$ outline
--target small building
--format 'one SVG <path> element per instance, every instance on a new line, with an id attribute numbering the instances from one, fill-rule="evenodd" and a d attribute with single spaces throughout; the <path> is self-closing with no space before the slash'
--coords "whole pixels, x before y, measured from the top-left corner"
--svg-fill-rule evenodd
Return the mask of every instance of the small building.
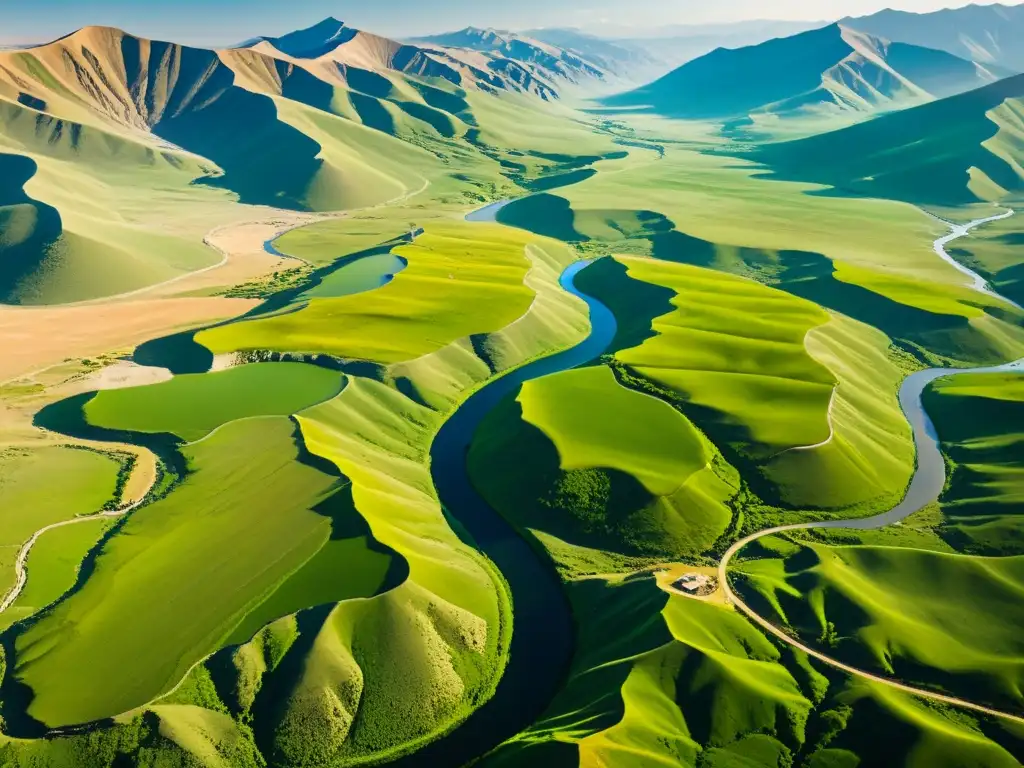
<path id="1" fill-rule="evenodd" d="M 709 576 L 697 573 L 687 573 L 682 576 L 673 583 L 673 587 L 688 594 L 697 595 L 701 593 L 712 584 Z"/>

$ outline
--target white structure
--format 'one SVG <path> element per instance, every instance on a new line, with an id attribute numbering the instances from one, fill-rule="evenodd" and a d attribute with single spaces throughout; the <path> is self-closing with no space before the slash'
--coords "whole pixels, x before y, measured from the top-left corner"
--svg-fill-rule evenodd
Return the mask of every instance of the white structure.
<path id="1" fill-rule="evenodd" d="M 684 575 L 674 582 L 673 587 L 686 593 L 696 595 L 704 588 L 711 584 L 711 580 L 709 576 L 703 574 L 693 573 L 689 573 Z"/>

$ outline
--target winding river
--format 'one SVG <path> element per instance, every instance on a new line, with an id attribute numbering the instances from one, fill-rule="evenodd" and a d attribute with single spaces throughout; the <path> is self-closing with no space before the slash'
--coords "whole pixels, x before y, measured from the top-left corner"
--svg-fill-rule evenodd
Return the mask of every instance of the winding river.
<path id="1" fill-rule="evenodd" d="M 730 561 L 744 548 L 760 538 L 786 532 L 814 529 L 847 529 L 868 530 L 881 528 L 898 523 L 929 504 L 938 500 L 945 486 L 946 468 L 937 432 L 923 405 L 922 396 L 928 385 L 939 378 L 966 373 L 979 374 L 1011 372 L 1024 373 L 1024 358 L 1001 365 L 964 369 L 936 368 L 919 371 L 906 378 L 900 387 L 899 396 L 900 405 L 911 426 L 916 453 L 916 469 L 902 501 L 889 511 L 867 518 L 823 521 L 777 526 L 754 533 L 736 542 L 727 550 L 718 566 L 719 581 L 729 601 L 763 629 L 784 642 L 847 674 L 880 683 L 920 697 L 1023 723 L 1024 719 L 1016 714 L 1000 711 L 965 700 L 904 684 L 898 681 L 858 669 L 830 657 L 792 637 L 758 614 L 734 592 L 728 582 L 727 571 Z M 972 288 L 980 293 L 1003 300 L 1018 308 L 1017 304 L 995 292 L 982 277 L 954 260 L 945 249 L 946 244 L 967 235 L 974 227 L 1011 216 L 1015 213 L 1011 210 L 1003 214 L 975 220 L 963 225 L 948 223 L 952 231 L 934 242 L 935 252 L 972 279 Z"/>
<path id="2" fill-rule="evenodd" d="M 458 510 L 457 518 L 507 579 L 514 599 L 514 626 L 510 660 L 495 695 L 451 734 L 398 762 L 402 765 L 460 765 L 482 755 L 536 720 L 560 688 L 573 651 L 573 630 L 569 608 L 557 573 L 474 489 L 469 479 L 466 458 L 474 433 L 491 409 L 526 381 L 589 362 L 605 351 L 616 331 L 615 318 L 606 306 L 575 289 L 572 279 L 587 263 L 578 261 L 562 273 L 561 286 L 589 304 L 592 329 L 587 339 L 572 349 L 533 362 L 491 381 L 467 400 L 443 426 L 431 447 L 432 473 L 437 492 L 446 510 Z M 802 645 L 750 609 L 729 587 L 726 572 L 730 560 L 747 545 L 761 537 L 787 531 L 812 528 L 874 529 L 897 523 L 938 498 L 945 484 L 945 466 L 935 429 L 922 404 L 922 394 L 929 383 L 944 376 L 968 372 L 1024 371 L 1023 360 L 1003 365 L 970 369 L 928 369 L 909 376 L 898 393 L 901 405 L 912 427 L 917 454 L 917 469 L 901 503 L 884 513 L 869 518 L 789 525 L 761 531 L 738 541 L 726 553 L 719 566 L 719 578 L 731 602 L 767 631 L 844 672 L 886 684 L 909 693 L 1001 717 L 1020 718 L 966 701 L 926 691 L 855 669 Z M 937 253 L 952 262 L 944 246 L 986 222 L 1010 216 L 1013 212 L 950 227 L 954 230 L 933 243 Z M 475 222 L 493 222 L 509 201 L 499 201 L 472 212 L 465 219 Z M 970 274 L 974 290 L 1003 299 L 979 276 L 957 263 L 957 269 Z"/>
<path id="3" fill-rule="evenodd" d="M 616 318 L 604 304 L 578 290 L 573 283 L 576 275 L 592 262 L 578 261 L 566 268 L 560 277 L 561 288 L 588 303 L 591 329 L 588 336 L 574 347 L 531 362 L 495 378 L 471 395 L 441 427 L 430 448 L 432 478 L 442 504 L 471 536 L 477 548 L 490 558 L 507 582 L 513 598 L 514 622 L 508 665 L 492 698 L 447 736 L 392 764 L 401 766 L 462 765 L 487 752 L 533 723 L 550 703 L 564 679 L 571 662 L 574 645 L 574 631 L 570 611 L 559 576 L 544 554 L 535 551 L 525 539 L 478 494 L 469 478 L 466 455 L 477 428 L 496 405 L 525 382 L 588 363 L 603 354 L 617 331 Z M 465 219 L 476 222 L 492 222 L 507 200 L 470 213 Z"/>

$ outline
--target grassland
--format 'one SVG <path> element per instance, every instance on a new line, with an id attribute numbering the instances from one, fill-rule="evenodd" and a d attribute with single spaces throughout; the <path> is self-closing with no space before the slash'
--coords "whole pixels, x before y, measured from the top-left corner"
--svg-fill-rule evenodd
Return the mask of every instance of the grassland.
<path id="1" fill-rule="evenodd" d="M 1024 380 L 1019 373 L 996 374 L 962 375 L 937 381 L 925 392 L 924 401 L 936 427 L 948 465 L 949 479 L 940 501 L 944 520 L 940 530 L 944 538 L 959 550 L 974 554 L 997 555 L 1018 555 L 1024 553 L 1024 524 L 1018 508 L 1024 498 L 1024 465 L 1021 460 L 1021 443 L 1024 430 Z"/>
<path id="2" fill-rule="evenodd" d="M 952 205 L 994 200 L 1019 190 L 1021 180 L 1014 167 L 1019 161 L 1018 129 L 1024 78 L 1010 77 L 977 90 L 893 114 L 863 124 L 793 142 L 763 148 L 756 154 L 774 167 L 779 175 L 832 185 L 847 195 L 866 195 L 906 200 L 926 204 Z M 841 145 L 857 151 L 836 152 Z"/>
<path id="3" fill-rule="evenodd" d="M 205 374 L 183 375 L 166 382 L 145 386 L 99 392 L 84 405 L 83 416 L 88 424 L 112 430 L 151 433 L 170 433 L 186 441 L 197 441 L 218 427 L 236 420 L 256 416 L 286 416 L 336 396 L 344 384 L 344 377 L 337 372 L 301 363 L 258 363 Z"/>
<path id="4" fill-rule="evenodd" d="M 706 468 L 709 462 L 699 433 L 667 404 L 655 398 L 628 390 L 619 385 L 610 369 L 600 366 L 562 373 L 539 382 L 527 382 L 519 398 L 524 419 L 546 434 L 558 450 L 563 471 L 600 468 L 608 468 L 631 474 L 654 496 L 668 496 L 678 491 L 694 473 Z"/>
<path id="5" fill-rule="evenodd" d="M 726 157 L 720 140 L 684 137 L 681 147 L 669 147 L 662 161 L 622 167 L 617 173 L 604 173 L 552 194 L 535 196 L 505 207 L 500 214 L 501 222 L 582 245 L 583 249 L 606 249 L 711 268 L 752 277 L 878 328 L 924 361 L 995 362 L 1017 357 L 1024 343 L 1016 316 L 1004 303 L 968 289 L 963 275 L 934 255 L 930 243 L 943 232 L 942 225 L 910 205 L 886 200 L 822 195 L 818 186 L 752 177 L 765 175 L 745 158 Z M 627 198 L 631 208 L 620 207 Z"/>
<path id="6" fill-rule="evenodd" d="M 586 289 L 637 321 L 615 345 L 614 364 L 629 385 L 668 399 L 713 440 L 756 492 L 768 501 L 799 509 L 879 508 L 898 499 L 909 480 L 913 459 L 909 433 L 895 398 L 902 371 L 888 359 L 888 339 L 879 332 L 840 315 L 827 313 L 812 303 L 754 281 L 694 266 L 620 256 L 621 271 L 610 269 L 590 277 Z"/>
<path id="7" fill-rule="evenodd" d="M 42 536 L 33 547 L 26 564 L 26 569 L 28 576 L 25 588 L 17 599 L 0 618 L 0 627 L 5 629 L 12 624 L 36 613 L 55 602 L 75 585 L 82 565 L 90 551 L 115 522 L 109 518 L 98 518 L 90 521 L 53 529 Z"/>
<path id="8" fill-rule="evenodd" d="M 531 728 L 502 745 L 481 762 L 486 766 L 550 765 L 609 766 L 707 765 L 722 768 L 759 765 L 837 766 L 854 764 L 933 766 L 1013 766 L 1020 736 L 1011 727 L 989 722 L 979 723 L 957 712 L 929 707 L 899 692 L 827 673 L 805 657 L 776 647 L 730 608 L 667 594 L 657 588 L 649 572 L 574 579 L 567 586 L 581 636 L 566 685 L 544 716 Z"/>
<path id="9" fill-rule="evenodd" d="M 786 514 L 848 514 L 882 508 L 902 492 L 914 462 L 894 393 L 902 375 L 890 339 L 923 360 L 988 361 L 1011 356 L 1022 340 L 1016 315 L 963 287 L 961 275 L 930 252 L 943 227 L 906 204 L 823 195 L 812 185 L 752 178 L 764 169 L 705 150 L 721 144 L 674 128 L 667 147 L 624 148 L 609 131 L 562 107 L 387 77 L 378 96 L 275 72 L 278 80 L 159 130 L 217 162 L 178 166 L 159 153 L 151 176 L 129 166 L 95 195 L 97 240 L 122 226 L 172 234 L 155 267 L 124 282 L 142 286 L 208 263 L 192 250 L 167 270 L 160 260 L 216 217 L 241 215 L 238 200 L 313 210 L 378 206 L 287 233 L 276 246 L 319 269 L 384 246 L 422 226 L 424 235 L 330 274 L 314 288 L 283 291 L 259 313 L 196 334 L 211 353 L 327 354 L 345 361 L 345 375 L 296 363 L 262 363 L 94 396 L 83 410 L 87 421 L 113 430 L 177 435 L 188 470 L 167 495 L 140 509 L 86 559 L 86 579 L 74 575 L 91 544 L 90 525 L 39 546 L 28 566 L 49 576 L 32 581 L 15 610 L 58 604 L 5 636 L 4 717 L 12 733 L 121 715 L 90 734 L 0 743 L 0 762 L 18 765 L 196 764 L 206 766 L 358 765 L 400 757 L 449 734 L 493 697 L 508 659 L 513 625 L 529 594 L 513 594 L 491 559 L 503 545 L 470 535 L 458 508 L 444 509 L 431 482 L 430 443 L 452 411 L 495 374 L 577 341 L 585 333 L 585 308 L 556 287 L 558 275 L 578 254 L 620 253 L 583 271 L 577 285 L 608 303 L 620 323 L 609 359 L 529 383 L 491 412 L 469 452 L 475 486 L 563 574 L 577 627 L 577 646 L 566 682 L 542 719 L 487 758 L 483 764 L 746 766 L 804 764 L 1013 765 L 1020 735 L 834 675 L 785 650 L 726 607 L 669 596 L 638 568 L 706 559 L 734 533 Z M 1000 628 L 962 641 L 951 609 L 922 575 L 895 596 L 870 592 L 884 631 L 852 640 L 913 677 L 904 646 L 937 665 L 959 654 L 963 667 L 951 686 L 982 669 L 996 696 L 1012 690 L 1016 660 L 996 670 L 989 656 L 1017 646 Z M 59 215 L 64 241 L 80 229 L 57 182 L 60 161 L 25 136 L 17 183 L 3 193 L 10 221 Z M 966 620 L 1018 599 L 1016 564 L 973 561 L 949 580 L 1003 579 Z M 104 141 L 132 157 L 138 136 L 122 146 L 91 124 L 81 131 L 84 185 L 105 177 Z M 788 608 L 818 571 L 773 571 L 779 554 L 747 565 L 765 568 L 764 587 Z M 525 189 L 549 191 L 506 207 L 507 226 L 465 223 L 464 210 Z M 406 265 L 388 285 L 357 296 L 346 295 L 377 257 Z M 225 125 L 258 116 L 246 144 L 206 131 L 211 115 L 239 106 Z M 930 588 L 926 615 L 893 618 L 893 603 Z M 869 568 L 836 564 L 825 594 L 834 596 Z M 85 257 L 65 277 L 22 295 L 49 301 L 62 296 Z M 822 602 L 825 628 L 853 602 Z M 935 652 L 925 631 L 935 621 L 949 643 Z M 924 575 L 947 564 L 921 555 L 914 568 Z M 277 231 L 295 220 L 264 210 Z M 120 188 L 144 190 L 152 212 Z"/>
<path id="10" fill-rule="evenodd" d="M 711 546 L 729 524 L 732 515 L 725 503 L 736 491 L 736 479 L 719 460 L 713 465 L 717 452 L 684 416 L 659 399 L 622 387 L 608 367 L 600 366 L 550 376 L 525 384 L 515 400 L 506 399 L 485 420 L 474 439 L 468 458 L 471 480 L 488 502 L 516 525 L 537 537 L 565 573 L 586 572 L 615 562 L 615 556 L 642 562 L 696 554 Z M 579 558 L 579 548 L 602 551 L 603 555 Z"/>
<path id="11" fill-rule="evenodd" d="M 332 263 L 338 259 L 370 249 L 386 241 L 392 240 L 415 229 L 415 219 L 411 216 L 406 222 L 381 215 L 371 218 L 369 213 L 361 217 L 321 222 L 289 231 L 274 241 L 274 247 L 282 253 L 318 265 Z"/>
<path id="12" fill-rule="evenodd" d="M 501 229 L 452 221 L 429 224 L 426 233 L 411 244 L 395 247 L 392 252 L 408 261 L 408 266 L 393 282 L 366 296 L 313 299 L 300 310 L 279 316 L 223 326 L 196 334 L 196 341 L 217 353 L 265 349 L 286 352 L 326 353 L 345 359 L 368 360 L 387 364 L 409 360 L 437 351 L 456 339 L 507 326 L 528 309 L 532 296 L 522 283 L 529 265 L 523 250 L 533 238 L 527 235 L 509 238 Z M 435 319 L 429 334 L 410 333 L 423 327 L 427 319 Z"/>
<path id="13" fill-rule="evenodd" d="M 3 545 L 3 569 L 0 573 L 0 591 L 6 592 L 15 582 L 14 562 L 21 547 L 35 531 L 48 525 L 85 514 L 92 514 L 117 501 L 115 495 L 121 463 L 114 457 L 96 452 L 65 447 L 47 446 L 32 448 L 6 448 L 0 455 L 0 503 L 5 511 L 0 534 Z M 62 480 L 56 486 L 51 480 L 55 475 Z"/>
<path id="14" fill-rule="evenodd" d="M 80 723 L 111 716 L 142 705 L 175 685 L 192 665 L 227 642 L 245 620 L 294 575 L 331 541 L 334 528 L 343 536 L 348 527 L 339 478 L 305 463 L 293 424 L 280 416 L 237 421 L 203 442 L 184 450 L 191 472 L 179 488 L 164 499 L 138 511 L 97 554 L 93 571 L 86 583 L 41 620 L 16 636 L 14 677 L 34 691 L 29 715 L 50 725 Z M 334 582 L 335 598 L 372 595 L 382 582 L 390 558 L 366 553 L 345 559 L 351 569 Z M 68 686 L 91 694 L 67 697 Z"/>
<path id="15" fill-rule="evenodd" d="M 1021 677 L 1024 672 L 1024 654 L 1016 628 L 1020 623 L 1019 598 L 1024 587 L 1024 558 L 983 558 L 899 548 L 779 544 L 772 557 L 748 561 L 738 566 L 745 595 L 750 595 L 756 610 L 793 629 L 802 638 L 828 649 L 828 653 L 852 665 L 1011 710 L 1019 708 Z"/>

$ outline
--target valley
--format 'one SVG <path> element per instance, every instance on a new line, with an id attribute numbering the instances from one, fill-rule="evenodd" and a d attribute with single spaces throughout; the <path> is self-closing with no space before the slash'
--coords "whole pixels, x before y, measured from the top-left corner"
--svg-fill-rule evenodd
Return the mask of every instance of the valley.
<path id="1" fill-rule="evenodd" d="M 50 43 L 0 50 L 0 507 L 0 758 L 10 767 L 202 766 L 691 766 L 695 768 L 1019 765 L 1024 756 L 1020 424 L 1024 425 L 1021 80 L 1013 46 L 965 45 L 944 33 L 952 22 L 981 38 L 1016 22 L 1016 5 L 927 14 L 910 28 L 886 13 L 829 24 L 677 31 L 671 44 L 552 28 L 517 31 L 478 27 L 395 40 L 330 18 L 304 29 L 214 49 L 148 39 L 111 26 L 86 27 Z M 713 596 L 699 600 L 665 584 L 691 571 L 714 578 Z"/>

